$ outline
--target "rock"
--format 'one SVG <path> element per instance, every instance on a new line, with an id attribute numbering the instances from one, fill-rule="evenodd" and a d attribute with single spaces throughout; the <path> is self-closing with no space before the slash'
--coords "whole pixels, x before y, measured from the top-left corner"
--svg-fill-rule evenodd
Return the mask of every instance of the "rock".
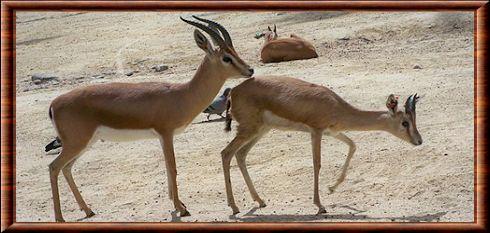
<path id="1" fill-rule="evenodd" d="M 131 76 L 136 72 L 132 71 L 130 71 L 124 74 L 127 76 Z"/>
<path id="2" fill-rule="evenodd" d="M 412 68 L 415 69 L 422 69 L 422 67 L 418 65 L 416 65 Z"/>
<path id="3" fill-rule="evenodd" d="M 156 72 L 161 72 L 166 70 L 170 68 L 166 65 L 160 64 L 161 65 L 156 65 L 150 68 L 152 69 Z"/>
<path id="4" fill-rule="evenodd" d="M 94 79 L 101 79 L 106 78 L 102 75 L 95 75 L 91 77 Z"/>
<path id="5" fill-rule="evenodd" d="M 338 40 L 347 41 L 351 39 L 348 37 L 343 37 L 338 39 Z"/>
<path id="6" fill-rule="evenodd" d="M 45 83 L 55 80 L 53 81 L 57 81 L 60 79 L 56 76 L 47 74 L 34 74 L 32 75 L 31 76 L 31 80 L 34 84 L 39 85 L 43 83 Z"/>

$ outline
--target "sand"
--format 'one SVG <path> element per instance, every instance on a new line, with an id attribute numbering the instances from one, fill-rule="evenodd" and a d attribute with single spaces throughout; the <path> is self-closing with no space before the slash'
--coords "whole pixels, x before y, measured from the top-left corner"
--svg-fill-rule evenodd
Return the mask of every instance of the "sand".
<path id="1" fill-rule="evenodd" d="M 474 101 L 473 13 L 413 12 L 339 12 L 277 13 L 265 12 L 205 13 L 195 13 L 218 21 L 230 30 L 237 51 L 244 60 L 254 67 L 257 75 L 287 75 L 329 87 L 353 105 L 366 110 L 384 110 L 386 97 L 393 92 L 403 99 L 416 92 L 424 96 L 417 105 L 417 126 L 424 140 L 422 145 L 416 147 L 384 132 L 346 132 L 356 143 L 358 149 L 352 161 L 346 180 L 332 195 L 327 187 L 335 182 L 347 153 L 347 146 L 332 138 L 324 137 L 322 147 L 322 168 L 320 174 L 320 197 L 327 210 L 327 214 L 317 216 L 313 198 L 313 166 L 309 133 L 272 131 L 253 148 L 248 157 L 248 167 L 257 191 L 269 206 L 259 209 L 250 196 L 234 159 L 232 162 L 231 177 L 236 200 L 241 213 L 232 217 L 226 199 L 220 152 L 233 138 L 235 131 L 224 133 L 224 122 L 198 123 L 205 120 L 205 114 L 200 114 L 186 130 L 175 138 L 179 194 L 193 216 L 180 218 L 173 210 L 173 203 L 168 199 L 166 172 L 159 140 L 145 140 L 125 143 L 97 142 L 76 163 L 73 174 L 83 196 L 96 215 L 88 220 L 78 206 L 63 177 L 59 178 L 62 208 L 65 220 L 88 222 L 146 222 L 193 221 L 270 222 L 295 221 L 328 222 L 436 222 L 471 222 L 474 218 Z M 17 12 L 16 89 L 16 222 L 53 222 L 54 216 L 48 166 L 57 153 L 46 154 L 43 147 L 56 136 L 47 114 L 50 103 L 55 97 L 74 88 L 98 83 L 162 81 L 169 82 L 185 82 L 192 77 L 204 54 L 195 44 L 192 34 L 193 28 L 177 19 L 179 15 L 189 16 L 189 12 L 180 13 L 158 12 L 145 13 L 87 12 Z M 279 37 L 295 33 L 311 41 L 317 49 L 320 58 L 263 65 L 258 59 L 262 41 L 252 37 L 273 23 L 277 25 Z M 59 80 L 37 85 L 31 81 L 31 74 L 54 74 Z M 152 71 L 151 67 L 159 64 L 169 65 L 169 69 L 160 73 Z M 226 82 L 223 88 L 236 86 L 242 79 Z M 125 74 L 131 71 L 138 71 L 130 76 Z"/>

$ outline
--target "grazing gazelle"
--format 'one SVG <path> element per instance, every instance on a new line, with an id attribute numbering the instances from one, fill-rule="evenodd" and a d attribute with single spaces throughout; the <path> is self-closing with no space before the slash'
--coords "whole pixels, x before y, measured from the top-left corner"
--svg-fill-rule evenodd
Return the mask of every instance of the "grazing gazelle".
<path id="1" fill-rule="evenodd" d="M 234 215 L 239 212 L 234 200 L 230 178 L 230 161 L 236 153 L 237 162 L 253 199 L 259 203 L 260 207 L 265 207 L 265 203 L 257 194 L 247 170 L 245 161 L 247 154 L 260 138 L 272 128 L 310 132 L 311 136 L 313 155 L 314 179 L 314 203 L 319 209 L 318 214 L 327 212 L 320 202 L 318 183 L 321 160 L 321 139 L 324 134 L 335 138 L 349 145 L 349 151 L 340 176 L 334 185 L 330 187 L 331 193 L 344 179 L 351 159 L 356 149 L 355 143 L 342 132 L 347 131 L 357 131 L 380 130 L 386 131 L 403 140 L 416 145 L 422 144 L 422 139 L 417 129 L 415 107 L 418 98 L 416 94 L 407 98 L 405 105 L 405 111 L 398 111 L 397 106 L 397 98 L 393 95 L 389 96 L 386 105 L 389 111 L 366 111 L 358 109 L 345 101 L 335 93 L 326 87 L 287 77 L 268 76 L 249 79 L 232 89 L 230 98 L 231 104 L 231 117 L 227 111 L 226 131 L 230 131 L 232 117 L 239 123 L 236 136 L 221 153 L 224 172 L 228 204 L 233 210 Z"/>
<path id="2" fill-rule="evenodd" d="M 87 147 L 99 139 L 107 140 L 124 141 L 148 138 L 158 138 L 163 148 L 168 181 L 169 197 L 182 217 L 190 215 L 185 206 L 179 199 L 176 180 L 177 175 L 173 144 L 174 135 L 184 130 L 187 125 L 211 103 L 227 79 L 252 76 L 254 70 L 239 57 L 233 46 L 231 39 L 226 29 L 219 24 L 211 21 L 194 17 L 209 24 L 208 26 L 181 18 L 185 22 L 194 26 L 209 34 L 218 47 L 214 48 L 205 36 L 198 30 L 194 30 L 194 38 L 198 47 L 204 50 L 206 54 L 194 76 L 189 82 L 177 84 L 158 82 L 132 83 L 114 83 L 95 85 L 76 89 L 60 96 L 53 100 L 49 109 L 49 114 L 62 145 L 62 150 L 58 157 L 49 165 L 51 183 L 56 221 L 63 222 L 58 189 L 58 174 L 62 171 L 79 205 L 85 212 L 88 217 L 95 215 L 84 201 L 72 177 L 71 170 L 74 163 Z"/>
<path id="3" fill-rule="evenodd" d="M 264 37 L 265 39 L 264 44 L 261 50 L 261 58 L 263 63 L 267 63 L 307 59 L 314 58 L 318 57 L 314 47 L 311 43 L 298 36 L 294 34 L 290 34 L 290 38 L 278 38 L 277 29 L 275 24 L 273 30 L 269 27 L 265 32 L 259 33 L 254 37 L 257 39 Z"/>

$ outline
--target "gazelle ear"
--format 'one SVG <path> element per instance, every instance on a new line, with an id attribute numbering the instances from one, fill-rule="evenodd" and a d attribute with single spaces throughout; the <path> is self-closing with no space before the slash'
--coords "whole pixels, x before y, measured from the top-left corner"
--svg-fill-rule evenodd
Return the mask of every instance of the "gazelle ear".
<path id="1" fill-rule="evenodd" d="M 276 28 L 277 29 L 275 24 L 274 23 L 274 28 L 273 32 L 277 34 Z"/>
<path id="2" fill-rule="evenodd" d="M 268 27 L 268 31 L 272 31 L 269 25 Z"/>
<path id="3" fill-rule="evenodd" d="M 198 47 L 205 51 L 206 53 L 210 54 L 213 50 L 213 49 L 210 43 L 206 37 L 198 30 L 196 29 L 194 32 L 194 38 Z"/>
<path id="4" fill-rule="evenodd" d="M 394 116 L 395 115 L 397 111 L 398 101 L 398 96 L 393 95 L 395 94 L 390 94 L 386 102 L 386 107 L 387 107 L 390 114 L 390 115 Z"/>

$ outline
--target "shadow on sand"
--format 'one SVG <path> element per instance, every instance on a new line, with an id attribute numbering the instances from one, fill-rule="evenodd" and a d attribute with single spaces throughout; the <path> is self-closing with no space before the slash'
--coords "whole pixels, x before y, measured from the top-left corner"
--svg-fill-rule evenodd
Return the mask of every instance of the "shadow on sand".
<path id="1" fill-rule="evenodd" d="M 202 121 L 193 123 L 191 124 L 200 124 L 207 123 L 220 122 L 224 122 L 225 120 L 224 116 L 223 118 L 219 118 L 215 119 L 207 120 Z"/>
<path id="2" fill-rule="evenodd" d="M 327 219 L 331 220 L 333 223 L 336 220 L 359 221 L 382 222 L 431 222 L 439 220 L 443 216 L 448 212 L 440 212 L 433 214 L 418 215 L 408 216 L 399 216 L 391 217 L 393 216 L 379 217 L 371 217 L 367 215 L 358 213 L 366 212 L 363 210 L 359 210 L 349 206 L 336 206 L 355 211 L 357 213 L 347 214 L 339 214 L 307 215 L 295 214 L 261 215 L 255 214 L 255 211 L 260 208 L 255 207 L 241 217 L 230 215 L 230 219 L 236 220 L 242 222 L 279 222 L 302 221 L 311 221 Z"/>

